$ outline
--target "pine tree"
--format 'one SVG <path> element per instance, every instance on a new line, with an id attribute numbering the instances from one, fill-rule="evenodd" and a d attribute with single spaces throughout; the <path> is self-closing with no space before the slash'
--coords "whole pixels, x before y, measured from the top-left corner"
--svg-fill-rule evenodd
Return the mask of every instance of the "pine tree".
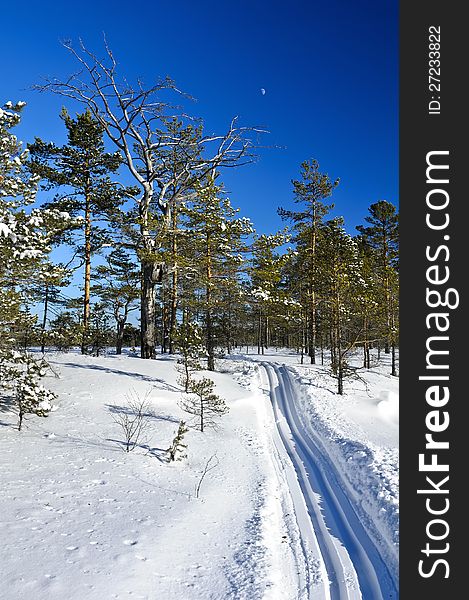
<path id="1" fill-rule="evenodd" d="M 222 187 L 215 184 L 214 178 L 210 178 L 205 185 L 198 185 L 196 198 L 184 207 L 184 224 L 188 234 L 186 243 L 191 261 L 196 294 L 191 308 L 202 314 L 205 333 L 205 342 L 208 365 L 208 370 L 213 371 L 215 367 L 215 349 L 223 311 L 223 290 L 232 291 L 244 262 L 243 254 L 246 250 L 244 239 L 253 232 L 251 222 L 245 218 L 235 218 L 237 210 L 232 207 L 229 199 L 223 196 Z"/>
<path id="2" fill-rule="evenodd" d="M 276 322 L 285 315 L 285 309 L 288 302 L 285 292 L 282 288 L 283 268 L 289 259 L 289 254 L 277 254 L 275 250 L 285 244 L 288 239 L 284 232 L 273 235 L 261 235 L 256 238 L 252 246 L 252 265 L 250 270 L 251 282 L 250 297 L 254 310 L 257 314 L 256 323 L 258 354 L 264 354 L 264 348 L 271 346 L 272 330 Z"/>
<path id="3" fill-rule="evenodd" d="M 366 226 L 361 225 L 357 227 L 364 240 L 375 252 L 375 268 L 380 281 L 382 291 L 380 304 L 384 323 L 385 347 L 386 353 L 392 352 L 392 362 L 391 375 L 397 375 L 395 349 L 397 342 L 397 315 L 398 293 L 398 279 L 397 275 L 398 263 L 398 229 L 399 217 L 395 207 L 389 202 L 382 200 L 370 205 L 369 214 L 364 220 L 370 225 Z"/>
<path id="4" fill-rule="evenodd" d="M 112 314 L 116 324 L 116 354 L 120 355 L 122 351 L 125 327 L 130 313 L 138 308 L 140 275 L 139 270 L 135 269 L 135 263 L 126 253 L 124 249 L 119 248 L 112 251 L 106 258 L 106 263 L 96 267 L 95 276 L 96 283 L 91 289 L 92 294 L 99 298 L 105 308 Z"/>
<path id="5" fill-rule="evenodd" d="M 88 330 L 88 341 L 92 354 L 97 357 L 106 350 L 110 344 L 113 337 L 111 331 L 109 324 L 109 316 L 107 312 L 105 304 L 101 302 L 94 302 L 90 315 L 90 320 Z"/>
<path id="6" fill-rule="evenodd" d="M 321 281 L 322 313 L 324 322 L 328 324 L 330 337 L 331 361 L 332 372 L 336 376 L 338 384 L 338 393 L 343 395 L 343 383 L 348 371 L 347 354 L 354 348 L 361 330 L 361 325 L 355 326 L 354 318 L 357 313 L 356 299 L 357 295 L 357 283 L 360 277 L 358 248 L 353 239 L 344 231 L 342 218 L 336 218 L 324 224 L 321 228 L 318 240 L 318 273 Z"/>
<path id="7" fill-rule="evenodd" d="M 56 395 L 41 385 L 40 381 L 46 374 L 49 365 L 43 360 L 39 360 L 29 353 L 12 350 L 8 353 L 3 353 L 0 359 L 0 371 L 2 387 L 13 390 L 14 398 L 18 412 L 18 430 L 21 431 L 25 415 L 32 414 L 39 416 L 46 416 L 52 408 L 52 402 L 56 399 Z"/>
<path id="8" fill-rule="evenodd" d="M 328 204 L 324 201 L 332 196 L 334 189 L 339 185 L 339 179 L 332 181 L 328 175 L 320 172 L 318 161 L 312 160 L 301 163 L 301 180 L 293 180 L 295 202 L 307 205 L 302 211 L 291 211 L 280 208 L 278 212 L 282 218 L 293 221 L 293 229 L 296 235 L 297 249 L 302 258 L 302 270 L 306 276 L 306 299 L 308 314 L 308 337 L 309 355 L 312 363 L 316 363 L 317 321 L 317 304 L 318 282 L 316 258 L 317 248 L 318 231 L 323 221 L 324 216 L 333 208 L 333 204 Z"/>
<path id="9" fill-rule="evenodd" d="M 38 177 L 31 175 L 26 168 L 28 153 L 10 129 L 19 124 L 24 103 L 20 102 L 15 106 L 10 102 L 5 105 L 6 110 L 0 109 L 0 293 L 0 348 L 10 348 L 15 345 L 14 329 L 20 325 L 25 301 L 25 288 L 35 282 L 40 274 L 45 273 L 44 265 L 51 248 L 51 241 L 65 222 L 69 220 L 67 214 L 52 210 L 43 210 L 31 207 L 37 197 Z"/>
<path id="10" fill-rule="evenodd" d="M 200 431 L 203 432 L 206 427 L 210 426 L 214 427 L 216 423 L 215 418 L 226 414 L 229 410 L 229 408 L 221 397 L 213 393 L 214 387 L 214 383 L 211 379 L 203 377 L 197 380 L 192 379 L 190 380 L 188 393 L 184 395 L 180 405 L 183 410 L 198 418 Z"/>
<path id="11" fill-rule="evenodd" d="M 177 432 L 170 446 L 167 450 L 169 463 L 177 460 L 181 460 L 186 457 L 185 451 L 188 445 L 183 443 L 185 434 L 189 431 L 184 420 L 180 420 Z"/>
<path id="12" fill-rule="evenodd" d="M 184 388 L 185 392 L 188 392 L 192 373 L 201 369 L 200 359 L 205 353 L 202 341 L 202 336 L 200 328 L 198 324 L 186 321 L 179 325 L 174 335 L 174 341 L 175 347 L 180 353 L 180 357 L 177 362 L 176 367 L 180 374 L 180 378 L 179 382 Z"/>
<path id="13" fill-rule="evenodd" d="M 59 351 L 66 352 L 76 346 L 80 345 L 82 338 L 82 332 L 77 315 L 69 311 L 63 311 L 58 313 L 55 318 L 50 320 L 49 327 L 47 331 L 46 340 L 48 344 L 54 347 Z"/>
<path id="14" fill-rule="evenodd" d="M 76 256 L 82 258 L 84 271 L 84 286 L 82 314 L 83 334 L 81 345 L 82 354 L 86 352 L 90 316 L 91 262 L 93 254 L 109 241 L 102 224 L 103 220 L 109 220 L 112 214 L 135 190 L 121 186 L 111 181 L 110 175 L 117 171 L 122 162 L 120 153 L 105 153 L 103 137 L 104 129 L 92 116 L 89 110 L 73 119 L 64 108 L 61 115 L 67 129 L 68 141 L 67 145 L 59 147 L 52 143 L 46 143 L 38 138 L 29 147 L 32 156 L 31 170 L 46 181 L 46 189 L 57 188 L 61 191 L 47 206 L 67 211 L 72 217 L 80 217 L 79 225 L 69 234 L 69 240 L 75 247 Z"/>
<path id="15" fill-rule="evenodd" d="M 54 238 L 69 219 L 68 214 L 52 210 L 31 208 L 36 198 L 38 178 L 31 175 L 26 167 L 28 153 L 11 130 L 20 122 L 24 102 L 14 103 L 8 102 L 0 112 L 0 384 L 2 388 L 13 389 L 19 412 L 19 429 L 22 424 L 23 416 L 29 412 L 40 414 L 47 412 L 49 400 L 54 396 L 39 383 L 44 374 L 44 361 L 35 359 L 26 352 L 28 338 L 37 319 L 28 312 L 29 297 L 25 293 L 26 286 L 38 283 L 38 276 L 46 272 L 44 267 Z"/>
<path id="16" fill-rule="evenodd" d="M 54 307 L 65 305 L 66 301 L 62 293 L 62 288 L 67 286 L 70 282 L 70 272 L 62 265 L 54 265 L 46 262 L 38 275 L 38 281 L 27 285 L 24 290 L 25 294 L 30 297 L 35 304 L 42 305 L 42 315 L 40 323 L 40 337 L 41 351 L 44 355 L 47 335 L 47 325 L 49 320 L 49 316 Z"/>

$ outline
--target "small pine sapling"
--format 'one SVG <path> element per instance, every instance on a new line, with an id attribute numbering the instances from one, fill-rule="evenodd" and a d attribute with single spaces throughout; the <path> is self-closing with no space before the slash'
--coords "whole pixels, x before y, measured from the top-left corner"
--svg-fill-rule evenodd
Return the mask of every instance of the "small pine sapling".
<path id="1" fill-rule="evenodd" d="M 187 457 L 185 451 L 188 445 L 183 443 L 185 434 L 189 431 L 184 420 L 180 420 L 177 432 L 170 446 L 167 450 L 168 456 L 168 463 L 177 460 L 181 460 Z"/>
<path id="2" fill-rule="evenodd" d="M 183 410 L 198 418 L 200 431 L 203 432 L 205 427 L 210 426 L 215 427 L 215 418 L 223 415 L 227 413 L 229 408 L 221 397 L 213 393 L 214 383 L 210 378 L 202 378 L 198 380 L 190 379 L 188 387 L 188 393 L 183 395 L 180 405 Z"/>
<path id="3" fill-rule="evenodd" d="M 183 386 L 186 393 L 189 392 L 189 385 L 191 378 L 191 373 L 201 369 L 201 365 L 198 358 L 204 353 L 204 349 L 202 341 L 202 337 L 199 325 L 186 321 L 181 324 L 177 329 L 174 341 L 176 347 L 180 354 L 180 357 L 177 362 L 176 368 L 180 374 L 178 379 L 178 383 Z"/>
<path id="4" fill-rule="evenodd" d="M 26 352 L 12 351 L 2 356 L 0 362 L 0 370 L 2 387 L 13 390 L 18 412 L 18 430 L 21 431 L 25 414 L 32 414 L 45 417 L 52 409 L 52 403 L 58 396 L 40 384 L 40 379 L 44 377 L 49 367 L 48 363 L 42 359 L 38 360 Z"/>

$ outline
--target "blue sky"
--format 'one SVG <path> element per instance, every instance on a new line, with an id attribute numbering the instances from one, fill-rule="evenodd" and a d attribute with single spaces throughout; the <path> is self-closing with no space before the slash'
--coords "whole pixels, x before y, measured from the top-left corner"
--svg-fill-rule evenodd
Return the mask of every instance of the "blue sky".
<path id="1" fill-rule="evenodd" d="M 259 232 L 273 232 L 284 225 L 276 214 L 277 206 L 293 207 L 291 179 L 299 176 L 299 165 L 304 159 L 317 158 L 323 171 L 342 180 L 335 193 L 336 213 L 344 216 L 350 231 L 366 217 L 368 205 L 382 199 L 398 204 L 398 0 L 317 0 L 261 1 L 161 0 L 133 2 L 84 1 L 74 3 L 50 2 L 7 3 L 2 9 L 3 24 L 0 45 L 2 67 L 0 102 L 22 100 L 28 101 L 20 132 L 22 141 L 31 141 L 35 135 L 57 143 L 65 142 L 65 129 L 58 115 L 64 99 L 31 91 L 30 86 L 41 81 L 42 75 L 64 76 L 74 71 L 76 66 L 59 40 L 83 38 L 85 44 L 100 53 L 103 31 L 120 64 L 119 71 L 130 79 L 139 76 L 150 85 L 157 76 L 171 75 L 179 87 L 198 99 L 189 110 L 204 119 L 207 132 L 224 130 L 233 116 L 238 114 L 243 125 L 263 125 L 271 132 L 265 139 L 266 144 L 281 147 L 262 149 L 258 163 L 228 172 L 223 178 L 233 204 L 252 219 Z"/>

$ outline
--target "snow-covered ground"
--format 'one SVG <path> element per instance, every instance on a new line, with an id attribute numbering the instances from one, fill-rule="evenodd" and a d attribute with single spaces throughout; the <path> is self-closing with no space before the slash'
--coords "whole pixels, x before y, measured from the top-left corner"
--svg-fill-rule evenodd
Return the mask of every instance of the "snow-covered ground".
<path id="1" fill-rule="evenodd" d="M 286 365 L 294 381 L 294 391 L 292 395 L 304 428 L 312 434 L 318 436 L 322 445 L 332 464 L 337 468 L 348 495 L 371 537 L 397 580 L 398 572 L 399 528 L 399 484 L 398 479 L 399 457 L 399 395 L 398 378 L 391 376 L 390 355 L 381 353 L 380 362 L 373 353 L 371 370 L 359 369 L 345 380 L 343 396 L 336 394 L 336 383 L 330 374 L 330 369 L 326 366 L 308 364 L 308 356 L 301 365 L 300 358 L 293 353 L 267 351 L 264 356 L 249 355 L 251 359 Z M 360 367 L 361 355 L 357 355 L 349 361 L 352 366 Z"/>
<path id="2" fill-rule="evenodd" d="M 15 431 L 15 416 L 6 409 L 0 413 L 0 529 L 2 536 L 0 563 L 2 600 L 19 600 L 28 597 L 40 600 L 88 600 L 130 598 L 177 600 L 202 599 L 291 600 L 307 598 L 330 599 L 327 568 L 291 458 L 281 441 L 262 368 L 251 359 L 287 365 L 295 389 L 292 395 L 305 429 L 314 431 L 343 480 L 345 489 L 391 572 L 397 567 L 397 379 L 386 376 L 387 364 L 346 383 L 346 394 L 341 398 L 332 392 L 333 381 L 323 368 L 299 364 L 296 356 L 279 352 L 271 355 L 236 357 L 219 361 L 219 372 L 209 374 L 231 409 L 216 428 L 201 433 L 192 427 L 186 437 L 188 459 L 168 464 L 165 454 L 181 418 L 190 419 L 178 406 L 181 395 L 173 360 L 164 357 L 148 362 L 129 356 L 83 357 L 74 353 L 48 355 L 58 377 L 49 377 L 45 384 L 58 393 L 57 409 L 46 418 L 29 417 L 22 432 Z M 148 394 L 153 411 L 145 441 L 131 453 L 122 452 L 122 435 L 112 417 L 125 406 L 128 393 Z M 195 489 L 207 460 L 215 454 L 218 465 L 202 481 L 200 497 L 195 498 Z"/>

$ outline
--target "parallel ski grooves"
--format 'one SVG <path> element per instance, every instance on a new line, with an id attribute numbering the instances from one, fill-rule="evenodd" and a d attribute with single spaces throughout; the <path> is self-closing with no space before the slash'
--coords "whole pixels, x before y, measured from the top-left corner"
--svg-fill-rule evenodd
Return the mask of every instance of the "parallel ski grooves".
<path id="1" fill-rule="evenodd" d="M 361 523 L 340 484 L 340 477 L 320 446 L 304 428 L 299 418 L 293 401 L 294 391 L 287 368 L 266 363 L 262 363 L 269 377 L 272 403 L 278 420 L 279 412 L 284 417 L 291 433 L 291 439 L 278 427 L 283 443 L 294 464 L 323 557 L 331 584 L 330 591 L 332 600 L 344 600 L 354 598 L 363 598 L 363 600 L 394 600 L 398 598 L 396 587 L 388 569 Z M 347 562 L 358 579 L 360 590 L 353 590 L 346 586 L 347 566 Z M 275 387 L 273 381 L 273 371 L 277 376 L 279 384 Z M 321 505 L 318 504 L 317 495 L 322 499 Z"/>

